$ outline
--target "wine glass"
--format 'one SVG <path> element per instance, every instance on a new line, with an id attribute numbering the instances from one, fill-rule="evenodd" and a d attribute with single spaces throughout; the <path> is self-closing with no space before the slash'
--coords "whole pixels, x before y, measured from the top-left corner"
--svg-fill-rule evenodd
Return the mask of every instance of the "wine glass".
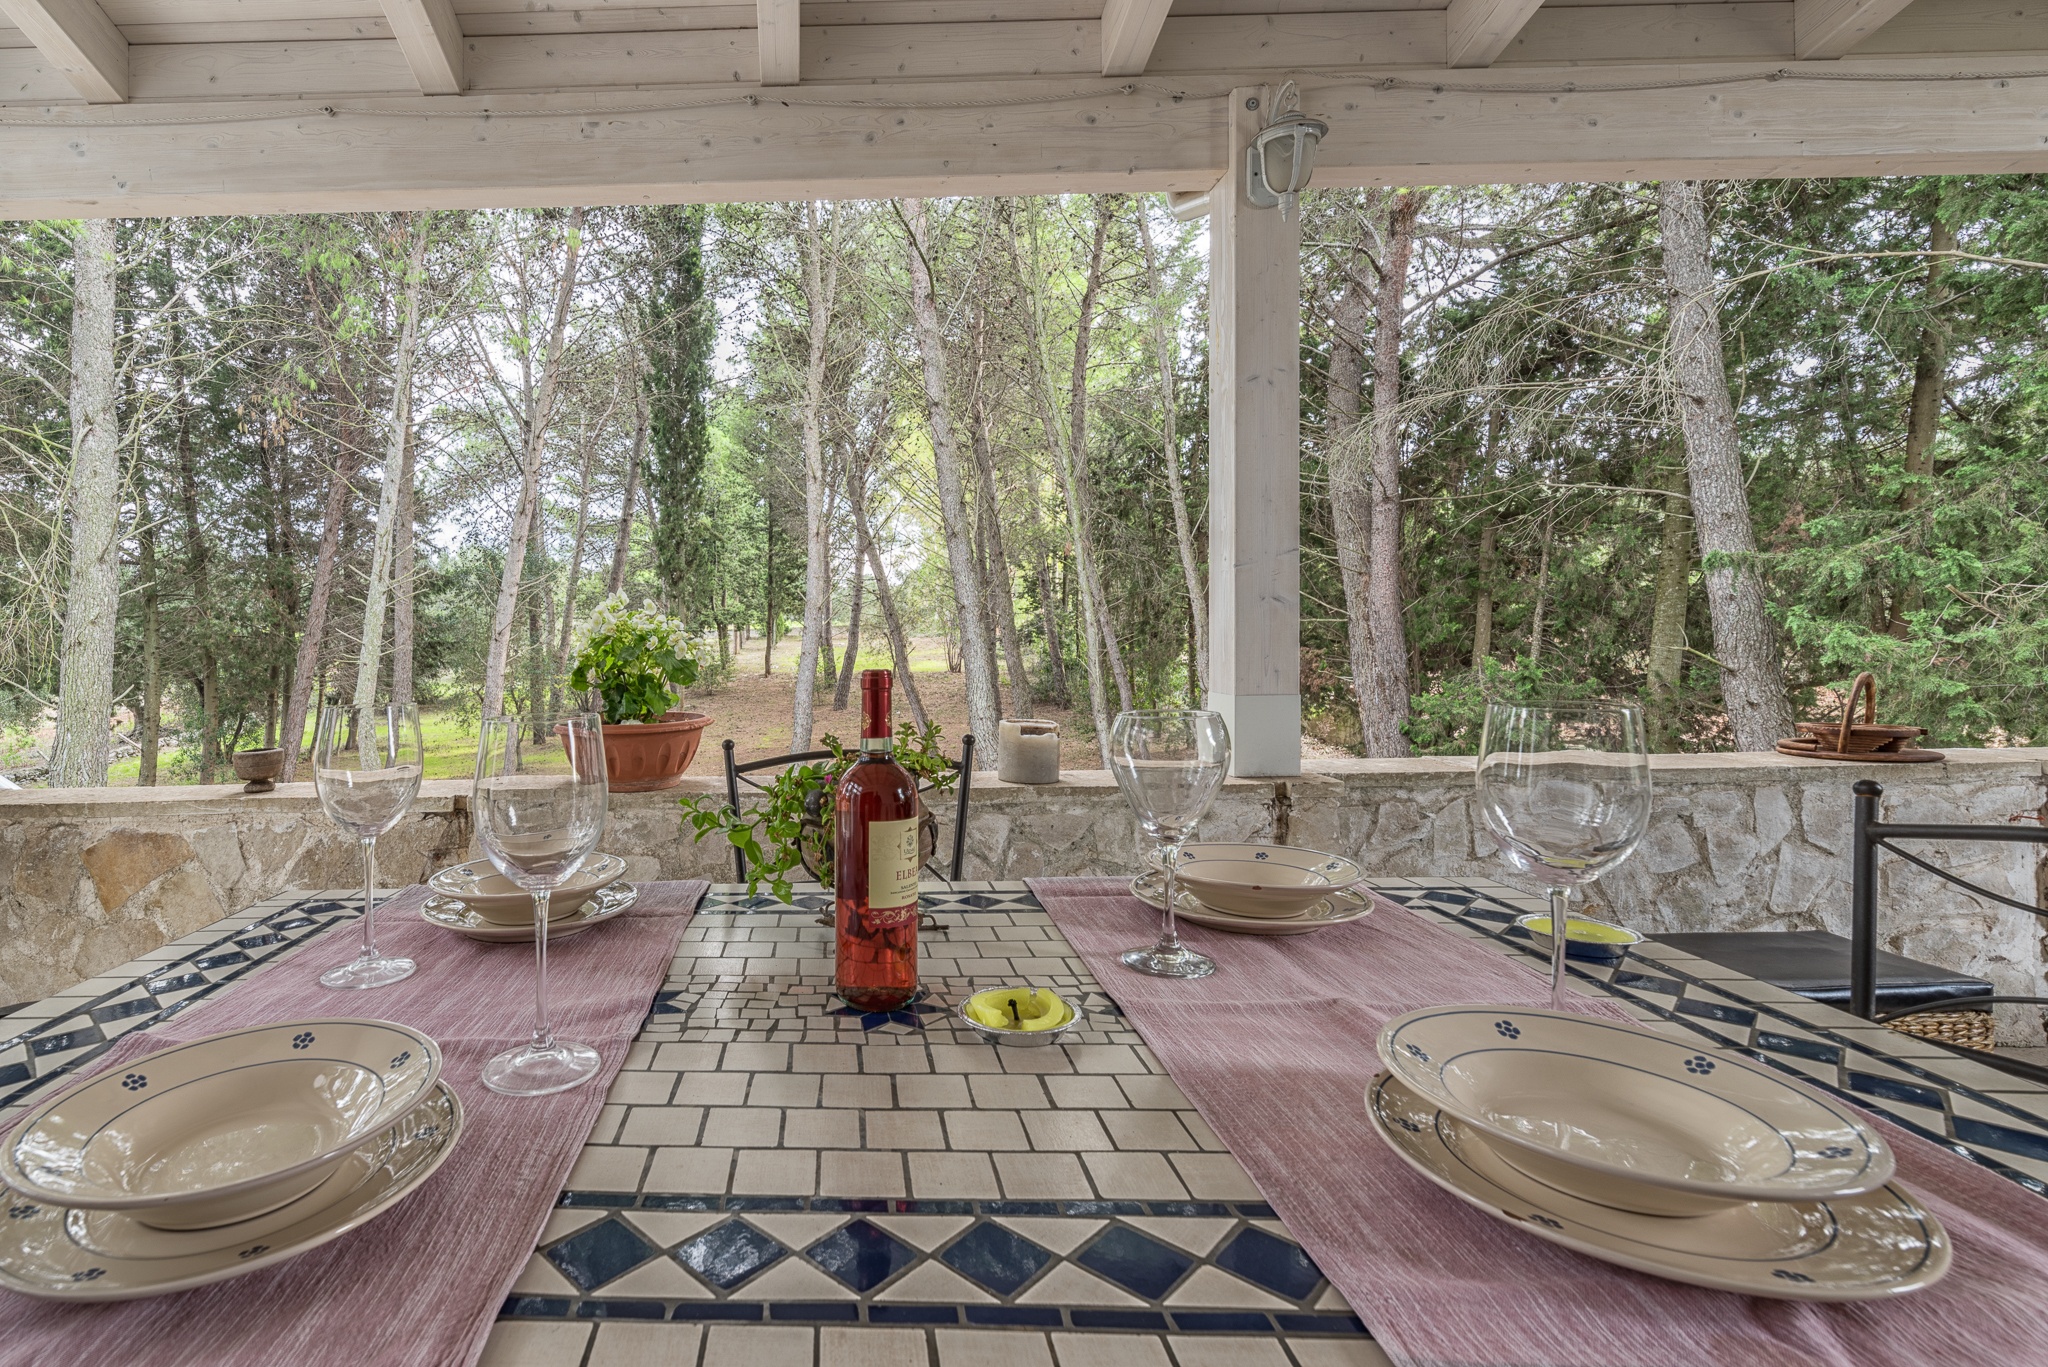
<path id="1" fill-rule="evenodd" d="M 322 973 L 318 981 L 330 988 L 369 989 L 400 981 L 416 971 L 413 959 L 380 954 L 375 944 L 375 840 L 403 820 L 420 788 L 423 771 L 423 748 L 417 707 L 407 702 L 361 706 L 323 705 L 318 721 L 314 751 L 314 783 L 325 814 L 343 831 L 356 837 L 362 845 L 365 887 L 360 950 L 355 960 Z"/>
<path id="2" fill-rule="evenodd" d="M 1633 852 L 1646 830 L 1651 807 L 1651 784 L 1642 711 L 1633 701 L 1492 702 L 1488 704 L 1477 769 L 1477 791 L 1483 819 L 1506 859 L 1549 891 L 1552 937 L 1551 997 L 1553 1009 L 1566 1010 L 1564 983 L 1571 892 L 1615 867 Z"/>
<path id="3" fill-rule="evenodd" d="M 483 1069 L 482 1080 L 492 1090 L 509 1095 L 536 1096 L 567 1090 L 587 1081 L 598 1070 L 598 1052 L 589 1045 L 555 1039 L 549 1020 L 547 982 L 549 900 L 552 891 L 577 871 L 599 842 L 607 816 L 608 790 L 600 715 L 574 714 L 558 719 L 549 730 L 561 743 L 524 748 L 521 717 L 487 718 L 479 742 L 472 809 L 479 842 L 498 871 L 533 896 L 537 972 L 535 1024 L 529 1042 L 494 1056 Z"/>
<path id="4" fill-rule="evenodd" d="M 1182 945 L 1178 936 L 1174 910 L 1180 849 L 1193 833 L 1223 781 L 1229 763 L 1230 743 L 1226 724 L 1218 713 L 1199 710 L 1151 710 L 1121 712 L 1113 723 L 1110 748 L 1111 767 L 1144 832 L 1160 846 L 1166 874 L 1161 934 L 1156 946 L 1123 952 L 1119 961 L 1135 970 L 1161 977 L 1200 978 L 1216 972 L 1215 961 Z"/>

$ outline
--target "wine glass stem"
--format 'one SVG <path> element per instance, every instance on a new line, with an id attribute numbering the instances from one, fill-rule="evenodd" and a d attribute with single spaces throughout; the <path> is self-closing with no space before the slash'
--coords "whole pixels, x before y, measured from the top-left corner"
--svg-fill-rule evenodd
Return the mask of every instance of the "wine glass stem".
<path id="1" fill-rule="evenodd" d="M 532 897 L 535 911 L 536 975 L 536 1015 L 532 1038 L 532 1047 L 537 1050 L 553 1049 L 554 1043 L 548 1013 L 547 973 L 548 957 L 548 929 L 550 888 L 539 888 L 534 891 Z"/>
<path id="2" fill-rule="evenodd" d="M 375 888 L 375 837 L 362 839 L 365 885 L 360 958 L 366 960 L 377 958 L 374 934 Z"/>
<path id="3" fill-rule="evenodd" d="M 1549 891 L 1552 937 L 1551 990 L 1551 1008 L 1561 1011 L 1568 1009 L 1565 988 L 1565 967 L 1567 958 L 1570 888 L 1566 886 L 1552 886 Z"/>
<path id="4" fill-rule="evenodd" d="M 1177 870 L 1179 853 L 1183 842 L 1179 840 L 1168 840 L 1163 846 L 1166 857 L 1165 907 L 1163 912 L 1160 938 L 1157 948 L 1163 952 L 1176 953 L 1180 950 L 1175 912 L 1175 901 L 1177 893 Z"/>

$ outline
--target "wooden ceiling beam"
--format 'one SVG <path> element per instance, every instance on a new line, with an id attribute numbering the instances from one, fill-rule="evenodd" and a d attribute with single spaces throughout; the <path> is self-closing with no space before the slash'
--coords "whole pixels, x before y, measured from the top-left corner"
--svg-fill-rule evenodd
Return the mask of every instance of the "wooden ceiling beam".
<path id="1" fill-rule="evenodd" d="M 1452 0 L 1445 13 L 1446 35 L 1446 65 L 1455 68 L 1484 68 L 1492 65 L 1541 7 L 1542 0 Z"/>
<path id="2" fill-rule="evenodd" d="M 4 14 L 85 100 L 92 103 L 120 103 L 127 100 L 129 88 L 129 60 L 128 41 L 95 0 L 0 0 L 0 14 Z"/>
<path id="3" fill-rule="evenodd" d="M 1107 76 L 1144 74 L 1171 6 L 1172 0 L 1107 0 L 1102 17 L 1101 37 L 1102 73 Z"/>
<path id="4" fill-rule="evenodd" d="M 135 118 L 134 109 L 19 104 L 0 109 L 0 218 L 252 213 L 972 194 L 1208 190 L 1225 163 L 1225 90 L 1262 83 L 1265 74 L 1224 71 L 1179 85 L 1100 78 L 851 84 L 760 99 L 749 86 L 708 85 L 664 95 L 656 91 L 440 97 L 396 96 L 180 103 L 177 119 Z M 2015 65 L 2048 67 L 2048 54 L 2007 52 L 1976 57 L 1848 59 L 1828 71 L 1860 79 L 1807 81 L 1771 64 L 1688 63 L 1495 67 L 1444 78 L 1322 75 L 1304 82 L 1303 107 L 1332 126 L 1318 151 L 1317 186 L 2048 172 L 2040 129 L 2048 79 L 2011 77 Z"/>
<path id="5" fill-rule="evenodd" d="M 1846 55 L 1907 7 L 1913 0 L 1794 0 L 1795 53 L 1800 60 L 1837 59 Z"/>
<path id="6" fill-rule="evenodd" d="M 764 86 L 790 86 L 800 83 L 802 49 L 800 0 L 757 0 L 759 83 Z"/>
<path id="7" fill-rule="evenodd" d="M 380 0 L 387 20 L 422 94 L 447 95 L 460 94 L 465 87 L 463 34 L 451 0 Z"/>

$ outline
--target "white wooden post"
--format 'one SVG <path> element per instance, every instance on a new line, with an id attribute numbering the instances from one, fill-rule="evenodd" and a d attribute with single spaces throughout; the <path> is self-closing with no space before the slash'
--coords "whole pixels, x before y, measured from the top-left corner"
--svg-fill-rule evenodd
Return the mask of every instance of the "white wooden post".
<path id="1" fill-rule="evenodd" d="M 1234 775 L 1284 777 L 1300 774 L 1300 429 L 1299 364 L 1300 220 L 1284 221 L 1279 210 L 1254 208 L 1245 197 L 1246 148 L 1266 121 L 1272 91 L 1265 86 L 1232 91 L 1228 172 L 1210 197 L 1210 374 L 1209 427 L 1210 704 L 1230 726 Z"/>

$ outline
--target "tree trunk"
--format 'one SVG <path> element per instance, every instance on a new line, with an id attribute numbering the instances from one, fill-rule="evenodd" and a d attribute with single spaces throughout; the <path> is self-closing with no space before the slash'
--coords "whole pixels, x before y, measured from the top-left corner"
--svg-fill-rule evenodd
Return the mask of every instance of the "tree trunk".
<path id="1" fill-rule="evenodd" d="M 541 467 L 553 411 L 568 317 L 579 266 L 585 210 L 579 207 L 569 212 L 564 266 L 558 284 L 551 324 L 536 390 L 527 399 L 521 481 L 489 639 L 481 713 L 487 718 L 502 714 L 507 665 L 517 601 L 524 574 L 530 529 L 538 525 L 537 508 Z"/>
<path id="2" fill-rule="evenodd" d="M 219 675 L 211 585 L 211 555 L 200 516 L 195 445 L 192 432 L 192 408 L 182 372 L 179 376 L 179 414 L 176 440 L 180 504 L 184 527 L 186 573 L 190 583 L 192 609 L 186 621 L 198 653 L 196 682 L 201 714 L 200 783 L 213 784 L 218 770 Z M 297 609 L 290 543 L 282 539 L 290 532 L 285 510 L 290 501 L 266 487 L 271 496 L 265 548 L 282 568 L 282 581 L 272 572 L 272 596 L 285 624 L 295 620 Z M 259 454 L 265 485 L 270 486 L 275 423 L 266 418 L 259 440 Z M 269 728 L 274 738 L 276 721 L 272 718 Z"/>
<path id="3" fill-rule="evenodd" d="M 1686 638 L 1686 620 L 1689 604 L 1692 532 L 1687 482 L 1683 466 L 1675 466 L 1665 474 L 1659 561 L 1646 670 L 1649 748 L 1660 753 L 1680 750 L 1681 721 L 1679 703 Z"/>
<path id="4" fill-rule="evenodd" d="M 1660 215 L 1668 305 L 1673 386 L 1686 448 L 1694 518 L 1705 574 L 1717 661 L 1721 664 L 1723 695 L 1737 749 L 1751 752 L 1770 751 L 1778 739 L 1791 734 L 1792 714 L 1786 695 L 1776 634 L 1755 560 L 1755 544 L 1732 405 L 1725 374 L 1716 282 L 1711 271 L 1709 238 L 1700 184 L 1671 180 L 1660 187 Z"/>
<path id="5" fill-rule="evenodd" d="M 959 452 L 949 411 L 941 331 L 929 262 L 925 203 L 911 198 L 901 203 L 909 236 L 912 315 L 918 336 L 944 536 L 961 626 L 970 731 L 983 741 L 976 754 L 977 768 L 989 768 L 1000 710 L 987 662 L 994 657 L 985 633 L 987 620 L 980 577 L 974 564 Z"/>
<path id="6" fill-rule="evenodd" d="M 762 636 L 764 645 L 763 676 L 772 675 L 773 653 L 776 641 L 775 554 L 775 517 L 771 504 L 765 524 L 764 549 L 764 630 Z"/>
<path id="7" fill-rule="evenodd" d="M 412 430 L 405 433 L 394 541 L 392 582 L 393 599 L 393 629 L 391 702 L 413 703 L 415 686 L 413 661 L 415 641 L 414 586 L 416 550 L 415 486 L 416 482 L 416 434 Z"/>
<path id="8" fill-rule="evenodd" d="M 117 228 L 111 219 L 88 219 L 79 226 L 75 237 L 69 399 L 72 457 L 70 488 L 70 556 L 62 639 L 57 719 L 49 783 L 58 788 L 106 786 L 109 761 L 116 629 L 119 600 L 119 421 L 116 380 L 116 336 Z"/>
<path id="9" fill-rule="evenodd" d="M 976 464 L 979 497 L 983 512 L 981 524 L 987 536 L 988 588 L 996 637 L 999 641 L 1009 679 L 1011 708 L 1020 713 L 1027 710 L 1030 693 L 1015 610 L 1014 590 L 1008 552 L 1003 534 L 1001 510 L 995 475 L 990 413 L 979 379 L 986 355 L 977 354 L 977 382 L 972 413 L 972 448 Z M 976 332 L 977 350 L 979 354 L 986 342 L 984 319 L 978 315 Z"/>
<path id="10" fill-rule="evenodd" d="M 392 409 L 386 451 L 382 466 L 376 530 L 365 595 L 364 614 L 353 702 L 358 709 L 374 704 L 381 670 L 384 617 L 392 572 L 400 498 L 404 481 L 408 438 L 412 425 L 412 389 L 417 343 L 420 297 L 423 285 L 430 216 L 411 214 L 412 242 L 408 260 L 401 325 L 392 371 Z"/>
<path id="11" fill-rule="evenodd" d="M 865 545 L 862 541 L 858 546 L 853 566 L 853 592 L 845 648 L 834 692 L 833 708 L 836 712 L 847 710 L 851 685 L 855 674 L 860 644 L 860 635 L 865 579 Z"/>
<path id="12" fill-rule="evenodd" d="M 1328 385 L 1327 472 L 1334 541 L 1346 613 L 1348 661 L 1363 739 L 1373 733 L 1375 722 L 1370 683 L 1374 659 L 1368 598 L 1370 532 L 1372 512 L 1368 438 L 1359 421 L 1363 410 L 1364 354 L 1369 295 L 1363 284 L 1353 279 L 1334 303 Z"/>
<path id="13" fill-rule="evenodd" d="M 137 712 L 136 738 L 139 749 L 138 787 L 157 785 L 162 691 L 160 640 L 160 599 L 157 558 L 157 533 L 149 497 L 149 480 L 139 472 L 136 482 L 136 523 L 138 539 L 143 638 L 142 643 L 142 694 Z"/>
<path id="14" fill-rule="evenodd" d="M 1492 639 L 1494 604 L 1494 583 L 1497 570 L 1497 526 L 1489 513 L 1488 520 L 1481 529 L 1477 562 L 1477 588 L 1475 605 L 1472 668 L 1476 672 L 1482 670 L 1492 651 Z"/>
<path id="15" fill-rule="evenodd" d="M 607 590 L 608 595 L 621 593 L 628 565 L 635 506 L 638 497 L 640 472 L 649 428 L 649 405 L 643 381 L 636 381 L 636 421 L 633 442 L 630 450 Z"/>
<path id="16" fill-rule="evenodd" d="M 866 496 L 865 461 L 860 461 L 856 469 L 849 471 L 849 501 L 856 525 L 856 533 L 861 550 L 867 560 L 883 616 L 885 631 L 890 643 L 897 687 L 902 691 L 916 726 L 922 730 L 928 723 L 928 717 L 912 675 L 907 641 L 868 516 Z"/>
<path id="17" fill-rule="evenodd" d="M 1902 492 L 1901 507 L 1910 514 L 1920 509 L 1929 498 L 1934 467 L 1934 447 L 1946 391 L 1947 356 L 1950 328 L 1945 312 L 1952 295 L 1944 277 L 1951 262 L 1943 256 L 1929 258 L 1923 288 L 1923 322 L 1919 333 L 1908 415 L 1903 467 L 1908 479 Z M 1905 637 L 1909 630 L 1908 615 L 1922 605 L 1919 584 L 1906 583 L 1893 595 L 1887 630 L 1896 637 Z M 1930 226 L 1929 245 L 1933 252 L 1952 252 L 1957 246 L 1956 233 L 1935 212 Z M 1925 535 L 1924 521 L 1918 531 Z"/>
<path id="18" fill-rule="evenodd" d="M 1069 473 L 1077 532 L 1077 559 L 1084 541 L 1088 542 L 1087 557 L 1079 560 L 1084 587 L 1096 619 L 1100 644 L 1117 688 L 1120 710 L 1133 709 L 1133 691 L 1110 614 L 1092 544 L 1092 482 L 1089 468 L 1087 438 L 1087 369 L 1091 350 L 1094 314 L 1102 283 L 1104 250 L 1113 212 L 1105 197 L 1096 199 L 1096 221 L 1086 281 L 1078 313 L 1070 377 L 1069 412 Z"/>
<path id="19" fill-rule="evenodd" d="M 1152 299 L 1151 328 L 1157 366 L 1162 420 L 1162 447 L 1175 526 L 1177 546 L 1190 607 L 1190 626 L 1198 687 L 1205 695 L 1208 687 L 1207 601 L 1182 479 L 1177 428 L 1177 344 L 1169 322 L 1168 304 L 1159 274 L 1148 211 L 1141 202 L 1137 212 L 1140 237 Z"/>
<path id="20" fill-rule="evenodd" d="M 828 239 L 813 199 L 804 204 L 805 286 L 809 312 L 808 361 L 801 423 L 805 476 L 805 597 L 801 643 L 793 703 L 792 752 L 811 749 L 819 657 L 825 621 L 830 612 L 830 571 L 826 507 L 827 477 L 822 428 L 827 351 L 835 301 L 842 215 L 832 213 Z"/>
<path id="21" fill-rule="evenodd" d="M 573 635 L 576 596 L 582 570 L 587 535 L 593 440 L 585 442 L 580 467 L 578 501 L 570 557 L 566 571 L 554 669 L 549 684 L 552 696 L 551 710 L 559 712 L 561 691 L 566 689 Z"/>
<path id="22" fill-rule="evenodd" d="M 345 516 L 357 457 L 352 443 L 338 440 L 334 446 L 334 464 L 327 494 L 313 580 L 294 667 L 293 680 L 281 741 L 284 752 L 281 781 L 294 781 L 316 684 L 324 674 L 325 661 L 323 650 Z"/>
<path id="23" fill-rule="evenodd" d="M 1370 426 L 1371 464 L 1371 508 L 1366 596 L 1369 620 L 1370 667 L 1367 677 L 1364 737 L 1365 752 L 1372 757 L 1405 757 L 1412 752 L 1403 727 L 1410 713 L 1410 681 L 1402 588 L 1402 553 L 1400 367 L 1407 284 L 1417 218 L 1427 194 L 1411 190 L 1396 197 L 1390 207 L 1374 327 L 1373 398 Z"/>
<path id="24" fill-rule="evenodd" d="M 1552 528 L 1551 521 L 1546 517 L 1541 534 L 1539 560 L 1531 622 L 1530 661 L 1532 667 L 1539 666 L 1543 642 L 1544 616 L 1546 604 L 1548 567 Z"/>

